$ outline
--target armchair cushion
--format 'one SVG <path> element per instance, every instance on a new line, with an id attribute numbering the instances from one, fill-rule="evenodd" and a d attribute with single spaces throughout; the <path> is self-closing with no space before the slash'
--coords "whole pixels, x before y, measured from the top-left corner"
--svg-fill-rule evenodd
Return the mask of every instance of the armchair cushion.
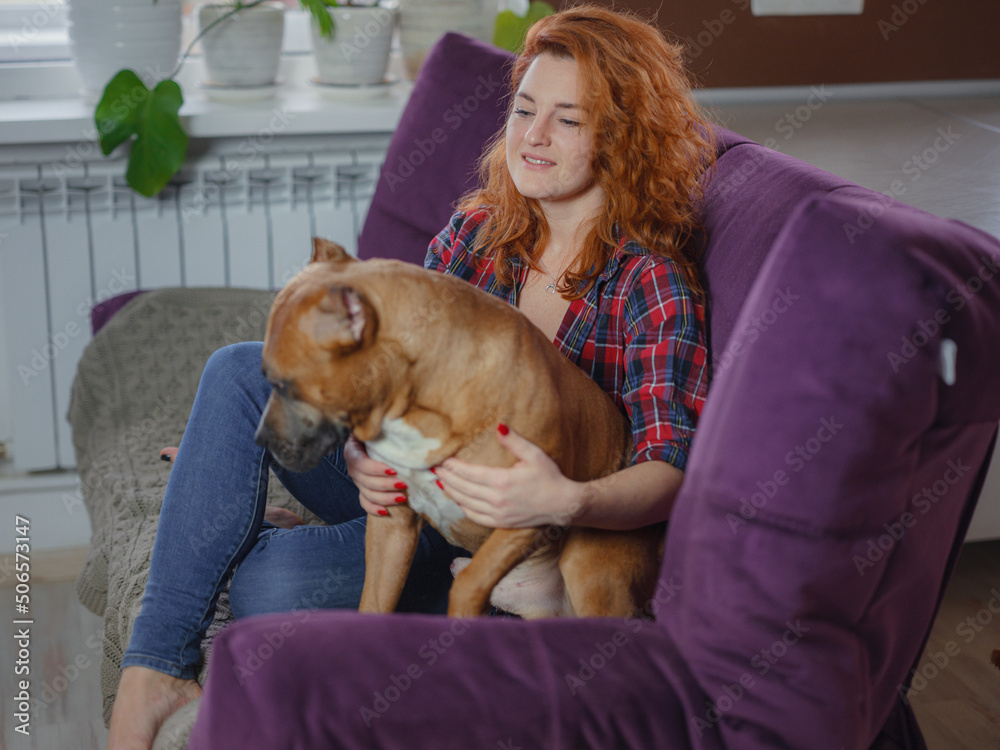
<path id="1" fill-rule="evenodd" d="M 435 44 L 425 60 L 389 148 L 359 241 L 359 258 L 386 257 L 422 264 L 429 243 L 448 222 L 454 205 L 464 192 L 478 185 L 477 165 L 484 143 L 497 133 L 506 116 L 506 91 L 512 54 L 455 32 L 448 32 Z"/>
<path id="2" fill-rule="evenodd" d="M 733 326 L 730 366 L 719 368 L 694 443 L 685 482 L 669 526 L 662 577 L 683 581 L 676 604 L 665 609 L 661 621 L 677 643 L 708 702 L 696 715 L 696 729 L 718 730 L 727 748 L 812 747 L 867 747 L 899 701 L 929 633 L 949 571 L 953 547 L 964 533 L 970 498 L 977 496 L 1000 411 L 1000 398 L 975 389 L 988 366 L 983 343 L 1000 337 L 1000 296 L 995 285 L 957 310 L 948 303 L 949 288 L 1000 252 L 996 241 L 977 231 L 901 206 L 889 207 L 865 232 L 847 233 L 878 196 L 854 186 L 804 200 L 780 232 Z M 960 338 L 957 384 L 947 386 L 938 375 L 942 338 Z M 951 311 L 951 321 L 920 339 L 921 325 L 943 309 Z M 894 360 L 907 342 L 922 342 L 903 363 Z"/>
<path id="3" fill-rule="evenodd" d="M 705 233 L 708 239 L 701 265 L 709 297 L 708 334 L 714 370 L 731 366 L 734 355 L 730 339 L 737 317 L 763 263 L 791 212 L 804 196 L 816 192 L 827 192 L 848 184 L 841 178 L 790 157 L 745 140 L 721 128 L 716 128 L 717 145 L 725 148 L 724 155 L 719 157 L 707 188 L 703 213 Z"/>

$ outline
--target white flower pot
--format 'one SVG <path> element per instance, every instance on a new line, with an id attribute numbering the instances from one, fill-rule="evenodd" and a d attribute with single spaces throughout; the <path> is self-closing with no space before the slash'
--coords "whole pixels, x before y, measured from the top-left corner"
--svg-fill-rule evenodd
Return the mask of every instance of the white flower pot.
<path id="1" fill-rule="evenodd" d="M 312 22 L 312 35 L 318 82 L 322 84 L 347 85 L 366 85 L 379 84 L 385 79 L 388 66 L 390 47 L 396 19 L 396 8 L 383 6 L 367 7 L 340 6 L 328 8 L 334 23 L 333 38 L 323 38 L 315 21 Z"/>
<path id="2" fill-rule="evenodd" d="M 171 74 L 177 66 L 181 51 L 181 0 L 68 0 L 68 31 L 72 56 L 85 85 L 85 96 L 98 97 L 112 77 L 121 69 L 131 69 L 150 87 Z"/>
<path id="3" fill-rule="evenodd" d="M 415 77 L 429 50 L 448 30 L 458 32 L 491 44 L 499 5 L 498 0 L 400 0 L 400 42 L 407 74 L 411 79 Z"/>
<path id="4" fill-rule="evenodd" d="M 266 86 L 276 82 L 284 32 L 284 6 L 276 2 L 269 2 L 242 10 L 217 23 L 200 40 L 206 74 L 205 84 L 217 86 Z M 204 4 L 198 8 L 199 32 L 233 11 L 232 4 Z"/>

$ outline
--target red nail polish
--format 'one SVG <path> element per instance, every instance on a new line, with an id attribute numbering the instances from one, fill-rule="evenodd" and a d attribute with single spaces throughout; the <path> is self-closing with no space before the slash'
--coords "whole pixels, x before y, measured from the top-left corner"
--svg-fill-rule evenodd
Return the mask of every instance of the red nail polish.
<path id="1" fill-rule="evenodd" d="M 399 496 L 395 498 L 395 502 L 398 503 L 405 503 L 408 499 L 404 496 Z"/>
<path id="2" fill-rule="evenodd" d="M 506 435 L 509 433 L 509 429 L 507 425 L 503 423 L 499 423 L 497 429 L 501 435 Z"/>
<path id="3" fill-rule="evenodd" d="M 439 488 L 443 490 L 444 488 L 443 484 L 440 479 L 436 480 L 436 483 Z"/>
<path id="4" fill-rule="evenodd" d="M 384 508 L 381 508 L 377 511 L 379 516 L 387 516 L 389 515 L 388 511 Z"/>
<path id="5" fill-rule="evenodd" d="M 398 472 L 390 468 L 385 471 L 386 475 L 391 476 L 396 476 Z"/>
<path id="6" fill-rule="evenodd" d="M 399 490 L 403 490 L 407 489 L 407 485 L 403 482 L 397 482 L 394 486 L 395 489 Z"/>
<path id="7" fill-rule="evenodd" d="M 436 475 L 437 473 L 437 467 L 430 467 L 430 472 Z"/>

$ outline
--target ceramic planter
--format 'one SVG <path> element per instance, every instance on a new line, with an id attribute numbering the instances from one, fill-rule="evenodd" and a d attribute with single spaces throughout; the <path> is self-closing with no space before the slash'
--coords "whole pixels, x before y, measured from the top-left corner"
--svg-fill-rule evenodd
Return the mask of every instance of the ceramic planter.
<path id="1" fill-rule="evenodd" d="M 386 79 L 391 42 L 396 20 L 396 11 L 394 7 L 362 7 L 343 6 L 328 8 L 334 22 L 333 38 L 326 38 L 321 35 L 316 22 L 312 21 L 312 34 L 317 73 L 317 84 L 364 86 L 382 83 Z"/>
<path id="2" fill-rule="evenodd" d="M 414 79 L 429 50 L 446 31 L 459 32 L 488 43 L 492 43 L 496 16 L 498 11 L 497 0 L 400 0 L 400 41 L 404 62 L 408 76 Z"/>
<path id="3" fill-rule="evenodd" d="M 204 84 L 212 86 L 249 87 L 273 85 L 276 81 L 284 33 L 284 6 L 276 2 L 267 2 L 224 17 L 232 12 L 234 5 L 206 3 L 197 8 L 199 31 L 209 29 L 200 41 L 205 69 Z"/>
<path id="4" fill-rule="evenodd" d="M 148 87 L 171 74 L 177 65 L 181 51 L 181 0 L 68 0 L 68 31 L 72 56 L 85 85 L 85 96 L 98 97 L 114 74 L 123 69 L 132 69 Z"/>

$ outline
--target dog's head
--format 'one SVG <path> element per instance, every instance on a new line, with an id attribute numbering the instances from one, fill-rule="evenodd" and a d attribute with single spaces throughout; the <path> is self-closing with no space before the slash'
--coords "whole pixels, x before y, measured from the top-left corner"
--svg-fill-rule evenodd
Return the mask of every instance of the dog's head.
<path id="1" fill-rule="evenodd" d="M 378 430 L 392 392 L 393 361 L 379 361 L 377 368 L 372 361 L 384 359 L 386 347 L 377 346 L 379 318 L 354 270 L 363 265 L 348 255 L 340 245 L 315 238 L 312 261 L 283 288 L 273 304 L 267 326 L 262 359 L 263 373 L 273 388 L 254 437 L 258 444 L 268 449 L 279 463 L 292 471 L 306 471 L 316 467 L 324 456 L 343 444 L 354 430 L 361 440 L 371 439 Z"/>

